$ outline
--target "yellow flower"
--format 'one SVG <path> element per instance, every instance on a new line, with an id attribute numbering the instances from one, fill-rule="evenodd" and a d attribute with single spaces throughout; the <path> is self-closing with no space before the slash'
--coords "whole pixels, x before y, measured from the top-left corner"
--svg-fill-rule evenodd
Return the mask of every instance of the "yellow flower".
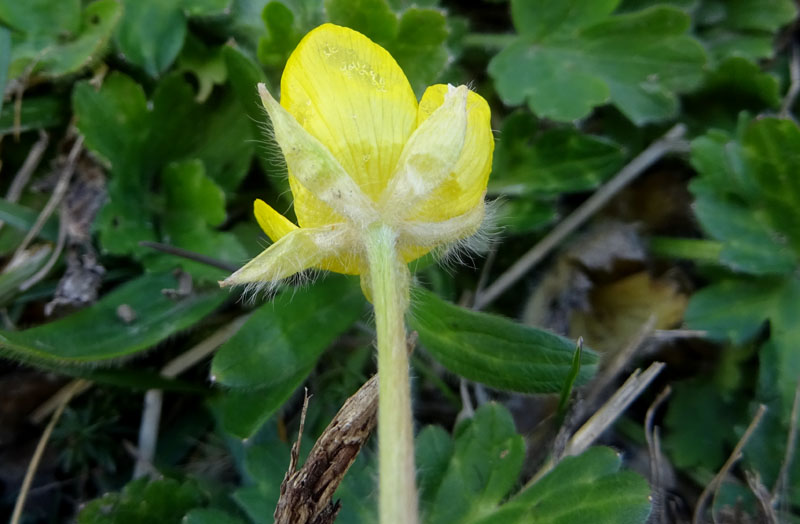
<path id="1" fill-rule="evenodd" d="M 490 111 L 484 99 L 464 86 L 436 85 L 429 87 L 418 104 L 406 76 L 388 52 L 358 32 L 327 23 L 309 32 L 290 56 L 281 80 L 281 102 L 276 102 L 262 83 L 257 88 L 272 123 L 274 136 L 286 159 L 299 228 L 260 199 L 255 202 L 255 215 L 260 226 L 275 243 L 220 284 L 229 285 L 277 281 L 311 267 L 349 274 L 363 274 L 368 271 L 364 241 L 367 228 L 379 223 L 394 230 L 397 253 L 407 263 L 436 248 L 470 236 L 477 231 L 484 217 L 484 198 L 494 145 L 490 124 Z"/>

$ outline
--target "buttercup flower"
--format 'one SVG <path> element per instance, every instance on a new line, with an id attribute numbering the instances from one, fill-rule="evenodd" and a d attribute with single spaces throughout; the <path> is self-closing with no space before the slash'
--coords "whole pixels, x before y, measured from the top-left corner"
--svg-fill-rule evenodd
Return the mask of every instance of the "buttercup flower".
<path id="1" fill-rule="evenodd" d="M 310 267 L 350 274 L 366 274 L 369 270 L 364 242 L 367 228 L 379 223 L 394 231 L 397 253 L 407 263 L 440 246 L 449 244 L 476 233 L 484 217 L 484 197 L 494 147 L 487 101 L 464 86 L 435 85 L 428 88 L 418 104 L 406 76 L 388 52 L 358 32 L 327 23 L 308 33 L 291 55 L 282 76 L 280 105 L 260 83 L 257 90 L 272 122 L 274 136 L 285 157 L 299 228 L 260 199 L 255 202 L 255 215 L 260 226 L 275 243 L 220 284 L 224 286 L 281 280 Z"/>
<path id="2" fill-rule="evenodd" d="M 309 268 L 362 275 L 362 287 L 371 295 L 374 306 L 377 337 L 379 385 L 378 433 L 379 447 L 379 511 L 381 524 L 416 524 L 417 518 L 412 421 L 404 317 L 408 302 L 408 263 L 439 246 L 450 244 L 476 233 L 484 217 L 484 197 L 494 147 L 487 102 L 464 86 L 436 85 L 428 88 L 419 103 L 401 69 L 387 51 L 355 31 L 326 23 L 309 33 L 290 56 L 282 77 L 280 105 L 262 83 L 257 88 L 272 123 L 274 136 L 285 157 L 299 228 L 259 199 L 254 203 L 257 222 L 275 243 L 220 284 L 229 285 L 274 282 Z"/>

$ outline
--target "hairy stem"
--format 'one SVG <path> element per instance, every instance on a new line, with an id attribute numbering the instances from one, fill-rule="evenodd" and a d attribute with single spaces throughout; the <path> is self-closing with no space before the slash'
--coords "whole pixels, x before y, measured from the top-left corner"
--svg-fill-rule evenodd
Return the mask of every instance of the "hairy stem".
<path id="1" fill-rule="evenodd" d="M 377 223 L 369 231 L 367 243 L 367 255 L 369 266 L 369 281 L 375 313 L 378 353 L 379 399 L 378 416 L 379 460 L 379 511 L 381 524 L 416 524 L 418 520 L 417 499 L 415 480 L 413 438 L 413 425 L 410 400 L 409 368 L 404 321 L 404 316 L 409 300 L 409 272 L 396 251 L 396 234 L 390 227 Z"/>

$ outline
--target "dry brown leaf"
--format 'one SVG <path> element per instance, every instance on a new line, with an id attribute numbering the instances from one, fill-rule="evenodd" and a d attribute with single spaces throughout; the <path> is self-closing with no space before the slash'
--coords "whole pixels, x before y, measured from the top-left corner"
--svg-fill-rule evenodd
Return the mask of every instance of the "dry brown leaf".
<path id="1" fill-rule="evenodd" d="M 645 270 L 612 283 L 595 287 L 589 297 L 590 309 L 583 311 L 574 311 L 571 318 L 569 336 L 576 338 L 581 335 L 593 349 L 609 353 L 613 353 L 623 348 L 636 334 L 652 315 L 655 319 L 654 329 L 668 329 L 680 323 L 689 298 L 680 291 L 677 284 L 668 278 L 653 278 Z"/>

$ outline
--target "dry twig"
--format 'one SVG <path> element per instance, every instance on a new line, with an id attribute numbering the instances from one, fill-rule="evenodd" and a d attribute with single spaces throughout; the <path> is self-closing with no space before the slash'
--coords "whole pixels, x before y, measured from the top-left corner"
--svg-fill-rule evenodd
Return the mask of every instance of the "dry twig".
<path id="1" fill-rule="evenodd" d="M 800 413 L 800 380 L 798 380 L 795 391 L 792 409 L 790 416 L 789 427 L 783 460 L 782 461 L 780 470 L 772 490 L 771 501 L 771 505 L 775 508 L 779 506 L 785 489 L 789 487 L 789 472 L 793 461 L 797 443 L 798 425 L 798 420 Z"/>
<path id="2" fill-rule="evenodd" d="M 573 436 L 567 444 L 564 454 L 566 456 L 578 455 L 587 449 L 627 408 L 644 390 L 660 372 L 666 364 L 659 362 L 654 362 L 642 373 L 638 368 L 611 397 Z"/>
<path id="3" fill-rule="evenodd" d="M 790 85 L 784 98 L 781 107 L 779 115 L 783 118 L 790 118 L 792 108 L 800 91 L 800 45 L 794 42 L 791 48 L 791 58 L 789 62 L 790 80 Z"/>
<path id="4" fill-rule="evenodd" d="M 58 236 L 56 244 L 47 261 L 37 272 L 28 279 L 21 283 L 18 288 L 21 291 L 25 291 L 46 277 L 52 269 L 58 260 L 65 246 L 67 235 L 67 227 L 63 207 L 60 215 Z"/>
<path id="5" fill-rule="evenodd" d="M 62 170 L 57 183 L 50 198 L 41 212 L 33 226 L 28 232 L 23 240 L 16 250 L 12 259 L 17 257 L 22 253 L 39 233 L 65 195 L 76 166 L 77 160 L 83 145 L 83 136 L 78 136 L 73 145 L 68 155 L 66 163 Z"/>
<path id="6" fill-rule="evenodd" d="M 340 507 L 339 502 L 332 502 L 333 494 L 375 426 L 377 419 L 378 379 L 375 375 L 347 400 L 317 441 L 300 470 L 295 472 L 299 450 L 299 438 L 293 447 L 289 469 L 281 485 L 280 496 L 274 515 L 276 524 L 333 524 Z"/>
<path id="7" fill-rule="evenodd" d="M 34 143 L 22 165 L 15 175 L 9 188 L 6 194 L 5 201 L 12 203 L 16 203 L 19 199 L 25 187 L 36 169 L 39 165 L 49 143 L 49 136 L 45 131 L 40 131 L 39 139 Z M 4 222 L 0 220 L 0 230 L 3 226 Z"/>
<path id="8" fill-rule="evenodd" d="M 643 372 L 638 368 L 603 405 L 595 414 L 578 429 L 561 449 L 556 449 L 553 455 L 536 473 L 526 484 L 526 488 L 534 484 L 555 467 L 564 456 L 579 455 L 589 447 L 627 408 L 644 390 L 660 372 L 666 364 L 659 362 L 654 362 Z M 558 441 L 567 437 L 556 436 L 557 448 L 561 448 Z"/>
<path id="9" fill-rule="evenodd" d="M 650 481 L 652 492 L 652 500 L 653 514 L 650 521 L 655 523 L 664 522 L 663 479 L 661 466 L 663 462 L 663 458 L 661 454 L 660 437 L 659 428 L 653 426 L 654 415 L 671 393 L 671 387 L 668 385 L 662 390 L 648 409 L 646 414 L 644 427 L 645 429 L 645 437 L 648 445 L 650 470 Z"/>
<path id="10" fill-rule="evenodd" d="M 20 520 L 27 496 L 34 476 L 42 457 L 45 448 L 55 426 L 67 405 L 73 396 L 77 393 L 83 390 L 85 381 L 78 380 L 71 383 L 71 388 L 67 390 L 61 390 L 64 392 L 57 407 L 43 433 L 39 441 L 29 464 L 18 495 L 16 501 L 12 516 L 10 520 L 10 524 L 18 524 Z"/>
<path id="11" fill-rule="evenodd" d="M 624 187 L 665 155 L 674 152 L 686 150 L 687 144 L 683 139 L 687 127 L 682 124 L 676 124 L 661 138 L 653 143 L 638 155 L 617 174 L 560 223 L 546 236 L 530 250 L 526 253 L 478 296 L 475 301 L 475 309 L 480 310 L 485 308 L 511 287 L 531 269 L 549 254 L 554 248 L 604 206 Z"/>
<path id="12" fill-rule="evenodd" d="M 758 426 L 767 408 L 764 404 L 761 404 L 751 422 L 735 447 L 733 451 L 720 470 L 702 492 L 696 504 L 692 522 L 695 524 L 701 524 L 708 498 L 713 494 L 715 496 L 724 479 L 731 469 L 741 456 L 743 449 Z M 713 504 L 712 506 L 712 520 L 713 518 Z"/>
<path id="13" fill-rule="evenodd" d="M 191 251 L 161 243 L 148 241 L 142 241 L 138 244 L 143 247 L 148 247 L 165 253 L 195 261 L 201 263 L 227 271 L 236 271 L 240 266 Z"/>

